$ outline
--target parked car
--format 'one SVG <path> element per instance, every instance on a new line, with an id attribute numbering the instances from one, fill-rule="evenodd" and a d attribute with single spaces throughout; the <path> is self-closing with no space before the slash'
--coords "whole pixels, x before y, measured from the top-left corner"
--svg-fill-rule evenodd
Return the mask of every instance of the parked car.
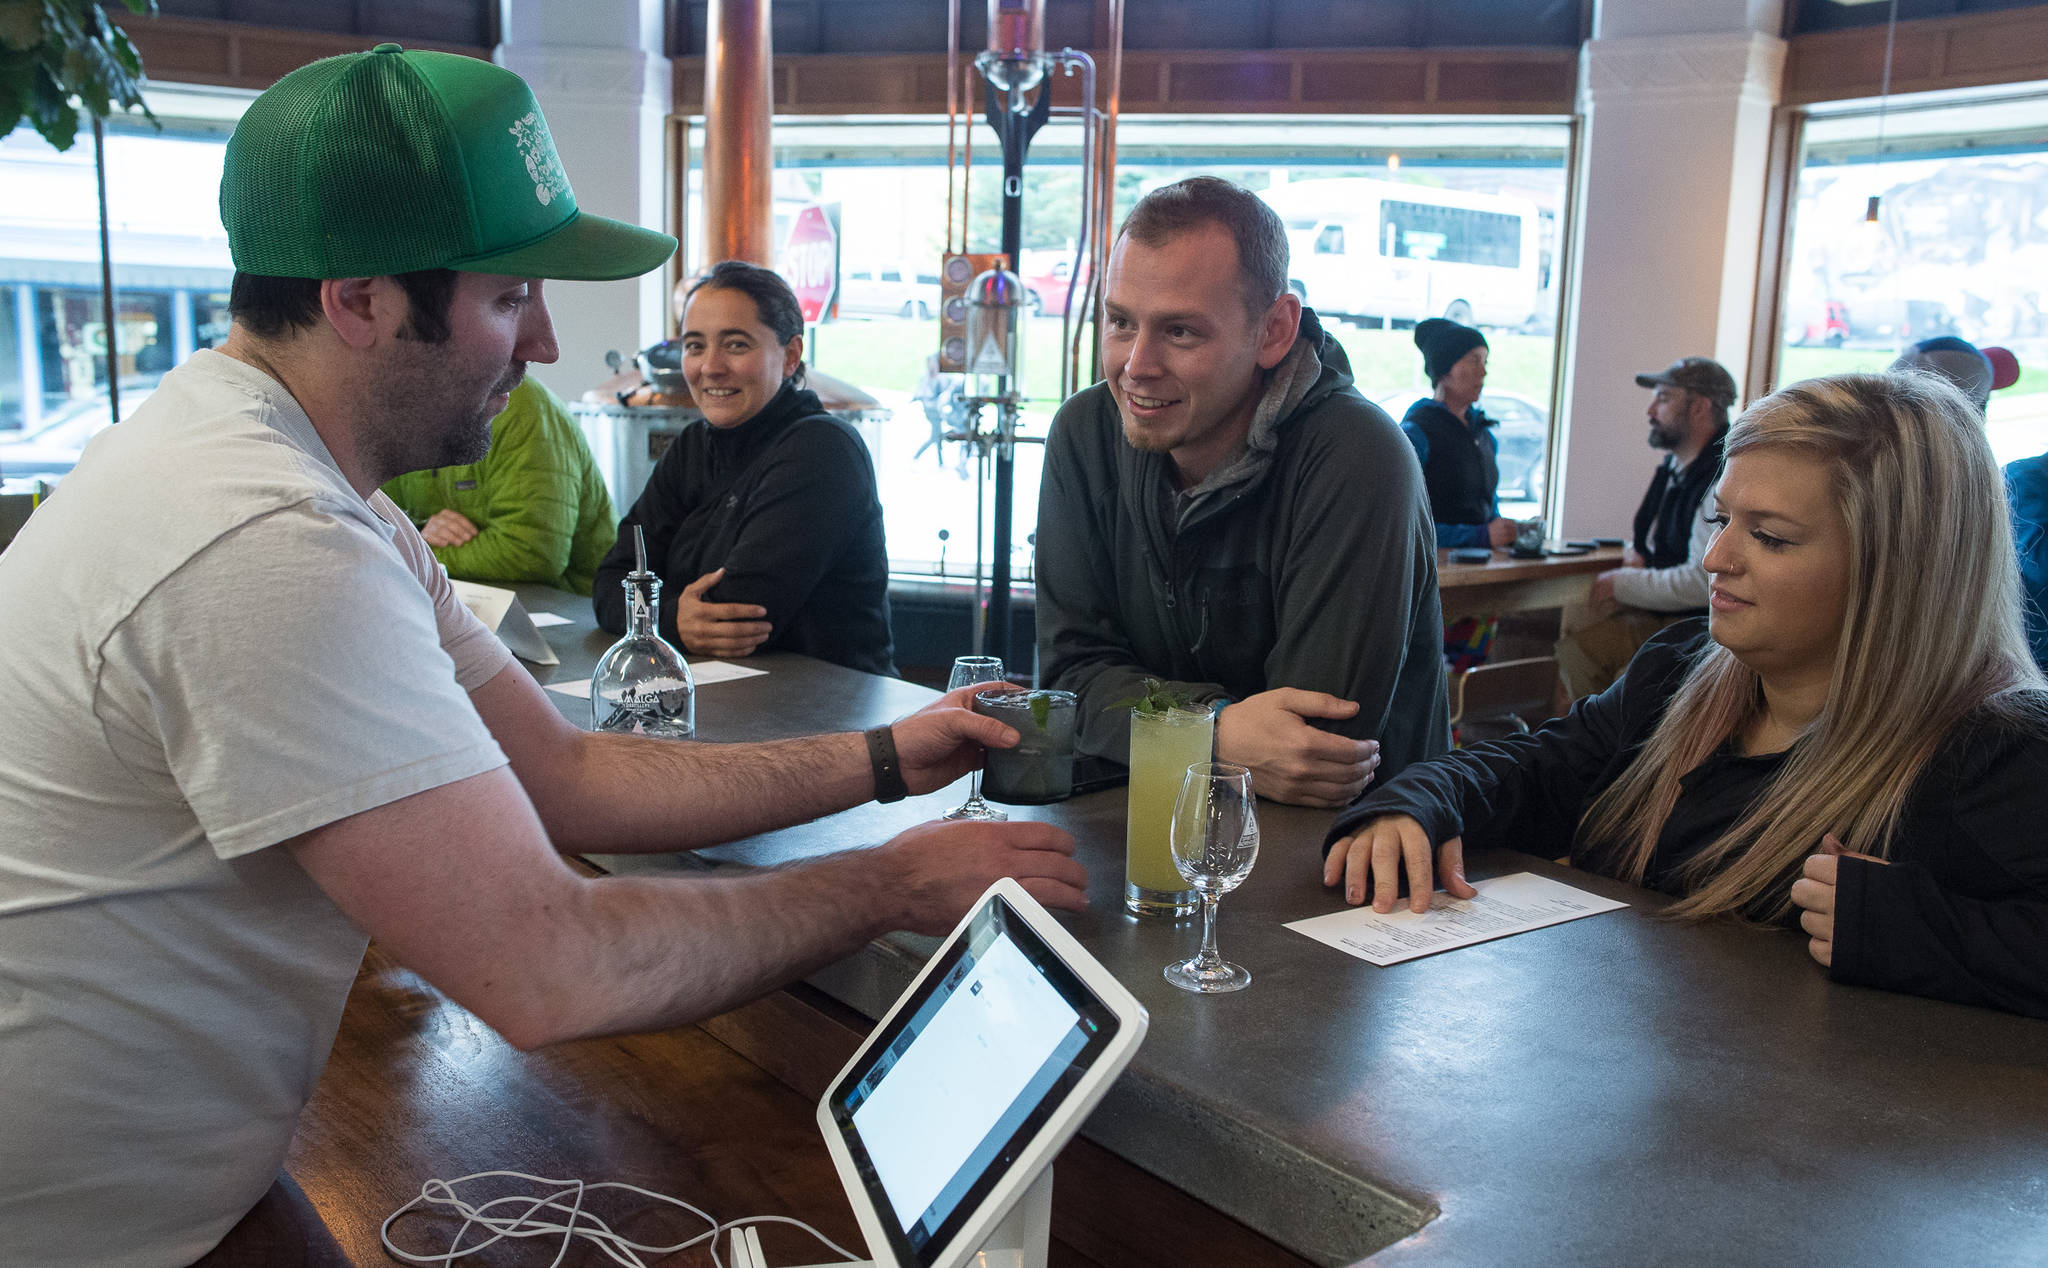
<path id="1" fill-rule="evenodd" d="M 91 397 L 69 401 L 44 414 L 36 424 L 21 432 L 0 432 L 0 477 L 53 479 L 71 472 L 88 441 L 112 422 L 108 396 L 102 391 Z M 154 379 L 121 385 L 121 416 L 125 422 L 157 386 Z"/>
<path id="2" fill-rule="evenodd" d="M 1496 434 L 1498 477 L 1497 495 L 1503 500 L 1522 500 L 1541 503 L 1545 485 L 1545 459 L 1550 427 L 1547 408 L 1521 394 L 1502 391 L 1486 391 L 1477 403 L 1478 409 L 1497 422 Z M 1398 423 L 1411 405 L 1424 394 L 1413 390 L 1383 395 L 1376 402 Z"/>
<path id="3" fill-rule="evenodd" d="M 941 282 L 936 271 L 922 271 L 905 264 L 866 265 L 844 270 L 839 283 L 837 309 L 840 316 L 886 316 L 926 319 L 936 314 L 940 306 Z"/>
<path id="4" fill-rule="evenodd" d="M 1033 313 L 1057 316 L 1065 310 L 1072 285 L 1072 262 L 1070 258 L 1062 258 L 1024 275 L 1028 303 Z M 1089 266 L 1084 260 L 1080 273 L 1081 285 L 1085 289 L 1089 275 Z"/>

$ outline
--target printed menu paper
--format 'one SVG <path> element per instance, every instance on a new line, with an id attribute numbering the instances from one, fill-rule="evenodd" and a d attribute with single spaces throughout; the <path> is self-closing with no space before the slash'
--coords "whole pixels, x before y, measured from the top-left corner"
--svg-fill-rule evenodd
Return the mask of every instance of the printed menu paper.
<path id="1" fill-rule="evenodd" d="M 459 580 L 451 579 L 450 584 L 459 600 L 488 628 L 495 632 L 516 596 L 512 590 Z"/>
<path id="2" fill-rule="evenodd" d="M 512 590 L 451 579 L 451 585 L 459 599 L 519 658 L 537 665 L 554 665 L 559 663 L 558 657 L 546 642 Z"/>
<path id="3" fill-rule="evenodd" d="M 1469 900 L 1456 899 L 1443 892 L 1434 893 L 1428 912 L 1412 913 L 1404 899 L 1394 912 L 1381 914 L 1366 906 L 1290 923 L 1285 927 L 1374 964 L 1385 966 L 1622 908 L 1630 904 L 1606 898 L 1527 872 L 1474 882 L 1479 895 Z"/>
<path id="4" fill-rule="evenodd" d="M 570 618 L 549 612 L 535 612 L 530 614 L 531 621 L 537 627 L 547 627 L 569 625 L 573 623 Z"/>
<path id="5" fill-rule="evenodd" d="M 710 683 L 767 675 L 768 670 L 713 660 L 690 661 L 690 668 L 694 684 L 700 686 Z M 588 698 L 591 684 L 591 679 L 547 683 L 547 689 L 574 697 Z"/>

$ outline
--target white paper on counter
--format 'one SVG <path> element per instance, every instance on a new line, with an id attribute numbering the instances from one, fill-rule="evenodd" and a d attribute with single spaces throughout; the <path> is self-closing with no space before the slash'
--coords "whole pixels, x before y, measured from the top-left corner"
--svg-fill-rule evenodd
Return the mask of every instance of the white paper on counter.
<path id="1" fill-rule="evenodd" d="M 460 600 L 519 658 L 537 665 L 554 665 L 559 663 L 558 657 L 540 634 L 534 620 L 518 601 L 513 590 L 452 579 L 450 583 Z"/>
<path id="2" fill-rule="evenodd" d="M 495 632 L 516 596 L 513 590 L 450 578 L 450 585 L 461 602 L 489 629 Z"/>
<path id="3" fill-rule="evenodd" d="M 531 621 L 537 627 L 549 627 L 574 624 L 570 618 L 548 612 L 536 612 L 531 614 Z"/>
<path id="4" fill-rule="evenodd" d="M 1630 906 L 1526 871 L 1473 883 L 1479 896 L 1464 901 L 1440 891 L 1434 894 L 1428 912 L 1412 913 L 1404 899 L 1393 913 L 1381 914 L 1366 906 L 1289 923 L 1288 928 L 1376 965 L 1385 966 Z"/>
<path id="5" fill-rule="evenodd" d="M 768 670 L 714 660 L 692 661 L 689 666 L 694 684 L 700 685 L 765 675 Z M 588 698 L 591 684 L 590 678 L 577 681 L 548 683 L 546 688 L 570 696 Z"/>

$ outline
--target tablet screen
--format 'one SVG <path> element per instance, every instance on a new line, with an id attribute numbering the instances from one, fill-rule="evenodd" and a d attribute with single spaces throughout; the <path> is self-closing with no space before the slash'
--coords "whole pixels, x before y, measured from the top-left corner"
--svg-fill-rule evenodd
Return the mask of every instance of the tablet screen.
<path id="1" fill-rule="evenodd" d="M 999 897 L 985 904 L 966 934 L 942 947 L 943 960 L 888 1027 L 870 1040 L 867 1060 L 849 1073 L 831 1093 L 831 1113 L 899 1258 L 908 1263 L 930 1264 L 1113 1038 L 1118 1022 L 1110 1011 Z"/>

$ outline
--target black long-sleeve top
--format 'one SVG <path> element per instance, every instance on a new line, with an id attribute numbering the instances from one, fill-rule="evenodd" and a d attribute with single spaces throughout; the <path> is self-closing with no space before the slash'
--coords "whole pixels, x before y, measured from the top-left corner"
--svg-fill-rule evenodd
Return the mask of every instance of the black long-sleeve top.
<path id="1" fill-rule="evenodd" d="M 658 460 L 647 486 L 620 524 L 618 542 L 597 569 L 593 593 L 594 617 L 608 631 L 623 633 L 627 618 L 621 581 L 634 565 L 633 527 L 643 527 L 651 566 L 663 580 L 658 629 L 677 643 L 676 608 L 681 589 L 722 566 L 726 574 L 704 597 L 711 602 L 756 604 L 766 609 L 773 631 L 762 647 L 799 652 L 867 672 L 894 675 L 887 593 L 888 576 L 883 524 L 872 457 L 855 428 L 825 412 L 815 394 L 787 383 L 755 417 L 736 427 L 720 430 L 699 419 L 685 427 Z"/>
<path id="2" fill-rule="evenodd" d="M 1908 794 L 1894 839 L 1890 866 L 1846 857 L 1840 861 L 1831 974 L 1834 980 L 2048 1017 L 2048 798 L 2048 737 L 1979 719 L 1966 719 L 1946 738 Z M 1644 645 L 1621 680 L 1533 733 L 1475 746 L 1410 768 L 1340 814 L 1327 839 L 1332 842 L 1382 815 L 1409 814 L 1439 843 L 1461 835 L 1468 847 L 1501 847 L 1549 858 L 1569 854 L 1574 865 L 1612 875 L 1612 863 L 1580 841 L 1579 826 L 1587 808 L 1635 760 L 1709 636 L 1704 618 L 1675 624 Z M 1786 754 L 1746 757 L 1723 748 L 1686 775 L 1646 870 L 1644 883 L 1665 893 L 1683 893 L 1682 864 L 1719 837 L 1755 802 L 1783 766 Z M 1781 878 L 1775 898 L 1799 877 L 1796 867 Z"/>

